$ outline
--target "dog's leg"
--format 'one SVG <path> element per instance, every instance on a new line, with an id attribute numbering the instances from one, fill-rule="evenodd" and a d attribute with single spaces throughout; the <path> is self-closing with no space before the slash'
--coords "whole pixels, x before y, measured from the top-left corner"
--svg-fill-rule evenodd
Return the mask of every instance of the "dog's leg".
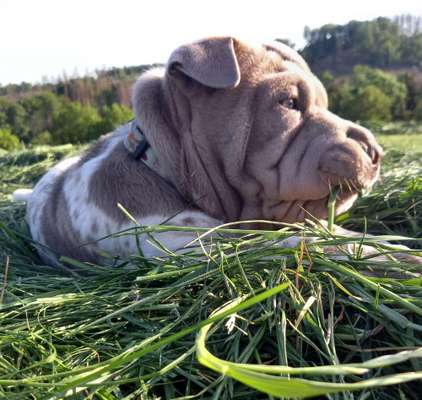
<path id="1" fill-rule="evenodd" d="M 309 251 L 316 247 L 332 258 L 338 260 L 346 260 L 364 258 L 369 258 L 374 261 L 381 262 L 392 261 L 396 260 L 406 262 L 413 264 L 422 264 L 422 257 L 408 252 L 414 251 L 418 252 L 418 250 L 413 250 L 403 245 L 393 244 L 387 241 L 375 241 L 381 245 L 379 247 L 361 243 L 362 239 L 367 239 L 376 238 L 376 236 L 348 230 L 334 224 L 332 235 L 340 237 L 351 238 L 350 242 L 338 245 L 324 244 L 325 238 L 318 236 L 306 236 L 294 235 L 280 240 L 276 243 L 283 248 L 298 248 L 304 245 Z M 319 221 L 323 226 L 327 228 L 327 221 Z"/>
<path id="2" fill-rule="evenodd" d="M 164 225 L 184 227 L 213 228 L 223 223 L 200 211 L 194 210 L 188 210 L 180 213 L 173 217 L 162 215 L 151 215 L 140 218 L 137 218 L 138 224 L 129 222 L 120 226 L 119 231 L 122 232 L 129 230 L 128 234 L 119 234 L 100 240 L 96 244 L 97 248 L 111 254 L 117 254 L 124 257 L 138 253 L 139 249 L 146 258 L 165 255 L 167 251 L 174 252 L 179 254 L 188 252 L 193 249 L 186 246 L 196 239 L 203 231 L 196 233 L 194 229 L 187 231 L 168 231 L 160 232 L 142 233 L 142 229 L 152 226 Z M 140 227 L 135 234 L 135 227 Z"/>
<path id="3" fill-rule="evenodd" d="M 187 231 L 167 231 L 169 232 L 155 233 L 153 235 L 154 241 L 146 237 L 141 241 L 141 246 L 143 253 L 146 257 L 151 257 L 164 254 L 157 244 L 152 243 L 156 240 L 165 248 L 173 252 L 182 253 L 190 251 L 189 247 L 185 247 L 198 237 L 203 232 Z M 187 227 L 212 228 L 221 224 L 222 222 L 213 218 L 202 212 L 190 210 L 192 211 L 185 211 L 166 221 L 165 224 L 174 226 Z"/>
<path id="4" fill-rule="evenodd" d="M 336 246 L 324 246 L 324 252 L 331 254 L 336 258 L 346 258 L 355 256 L 359 253 L 359 257 L 369 257 L 374 260 L 379 261 L 392 261 L 389 257 L 380 253 L 376 247 L 364 245 L 357 242 L 338 247 Z M 197 238 L 200 233 L 192 231 L 188 232 L 178 231 L 168 231 L 170 232 L 156 233 L 152 237 L 169 250 L 177 253 L 181 253 L 189 251 L 185 246 Z M 213 228 L 223 223 L 213 218 L 202 212 L 198 211 L 186 211 L 179 214 L 166 222 L 167 225 L 199 227 L 204 228 Z M 422 264 L 422 257 L 420 257 L 407 253 L 410 249 L 403 245 L 393 244 L 381 240 L 380 244 L 388 246 L 391 250 L 387 250 L 396 260 L 413 263 Z M 299 247 L 304 240 L 306 245 L 311 246 L 319 241 L 317 237 L 303 237 L 298 235 L 294 235 L 285 239 L 279 240 L 278 246 L 285 248 L 292 248 Z M 163 251 L 151 240 L 144 238 L 141 242 L 141 248 L 145 256 L 151 257 L 162 255 Z M 358 239 L 363 238 L 369 238 L 373 237 L 372 235 L 351 231 L 336 225 L 334 227 L 334 235 L 350 237 Z M 161 221 L 155 224 L 162 222 L 165 219 L 161 217 Z"/>

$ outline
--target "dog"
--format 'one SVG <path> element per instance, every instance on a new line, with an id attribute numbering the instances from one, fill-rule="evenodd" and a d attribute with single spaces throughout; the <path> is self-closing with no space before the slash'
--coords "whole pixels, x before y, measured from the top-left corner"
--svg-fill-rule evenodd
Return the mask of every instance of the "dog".
<path id="1" fill-rule="evenodd" d="M 148 258 L 161 252 L 144 237 L 138 242 L 132 237 L 126 236 L 97 239 L 133 227 L 136 222 L 142 225 L 168 224 L 180 226 L 211 227 L 230 221 L 265 220 L 293 223 L 303 221 L 310 215 L 319 219 L 327 219 L 327 201 L 331 187 L 339 185 L 342 189 L 336 203 L 336 215 L 351 208 L 361 189 L 370 188 L 378 178 L 382 151 L 371 132 L 330 112 L 324 87 L 297 52 L 280 43 L 254 45 L 231 37 L 212 37 L 179 47 L 171 55 L 165 67 L 144 72 L 134 85 L 132 101 L 135 117 L 134 121 L 99 139 L 83 155 L 64 160 L 47 172 L 31 192 L 23 196 L 27 203 L 27 219 L 33 239 L 39 243 L 39 252 L 45 263 L 54 264 L 61 255 L 89 262 L 98 262 L 103 252 L 122 257 L 138 252 L 138 245 Z M 181 249 L 195 237 L 192 232 L 164 232 L 155 236 L 166 247 L 173 250 Z M 136 221 L 129 219 L 117 204 L 121 204 Z"/>

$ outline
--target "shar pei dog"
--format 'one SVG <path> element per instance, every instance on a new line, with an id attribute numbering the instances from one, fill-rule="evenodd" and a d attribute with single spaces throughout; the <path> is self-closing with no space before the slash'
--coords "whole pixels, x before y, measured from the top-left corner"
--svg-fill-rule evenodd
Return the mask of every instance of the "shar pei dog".
<path id="1" fill-rule="evenodd" d="M 342 189 L 336 201 L 336 214 L 342 213 L 352 206 L 360 190 L 371 187 L 379 176 L 382 151 L 371 132 L 330 112 L 324 87 L 297 52 L 279 43 L 254 45 L 229 37 L 212 37 L 179 47 L 173 52 L 164 68 L 151 70 L 142 74 L 134 86 L 132 100 L 135 118 L 132 122 L 101 138 L 83 154 L 63 161 L 48 171 L 31 192 L 17 192 L 15 198 L 27 200 L 27 218 L 32 236 L 44 261 L 53 265 L 62 254 L 83 261 L 97 262 L 104 252 L 117 256 L 126 256 L 137 252 L 139 244 L 145 256 L 155 256 L 161 251 L 145 237 L 137 241 L 134 236 L 110 237 L 100 241 L 95 240 L 132 227 L 137 222 L 142 225 L 166 223 L 183 226 L 212 227 L 226 222 L 248 220 L 266 220 L 292 223 L 303 221 L 310 215 L 319 219 L 327 219 L 327 200 L 332 186 L 340 185 Z M 195 233 L 181 232 L 157 233 L 158 240 L 171 250 L 181 249 L 195 237 Z M 130 220 L 119 207 L 119 202 L 136 221 Z"/>

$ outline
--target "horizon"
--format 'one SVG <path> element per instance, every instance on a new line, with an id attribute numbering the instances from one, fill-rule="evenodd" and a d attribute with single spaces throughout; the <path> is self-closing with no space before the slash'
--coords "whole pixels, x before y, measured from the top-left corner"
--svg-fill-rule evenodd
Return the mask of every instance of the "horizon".
<path id="1" fill-rule="evenodd" d="M 388 4 L 378 0 L 367 3 L 363 0 L 338 5 L 334 0 L 321 1 L 317 4 L 289 4 L 288 14 L 280 1 L 264 0 L 259 2 L 259 6 L 250 1 L 243 1 L 240 10 L 238 4 L 220 0 L 201 4 L 201 11 L 193 0 L 175 3 L 162 0 L 154 3 L 136 3 L 132 0 L 120 0 L 117 7 L 115 3 L 93 0 L 86 4 L 81 0 L 62 2 L 51 0 L 40 0 L 35 3 L 30 0 L 2 0 L 0 4 L 0 11 L 3 21 L 0 27 L 0 35 L 11 39 L 0 42 L 0 52 L 2 60 L 0 64 L 0 85 L 5 86 L 9 84 L 54 82 L 64 75 L 73 76 L 94 75 L 95 71 L 157 63 L 165 63 L 172 50 L 179 45 L 211 35 L 229 35 L 255 41 L 270 41 L 277 38 L 290 39 L 299 50 L 305 43 L 303 32 L 306 25 L 313 29 L 329 23 L 344 24 L 352 20 L 371 20 L 378 17 L 392 17 L 403 14 L 422 15 L 422 3 L 418 0 L 405 0 Z M 134 20 L 139 16 L 139 21 Z"/>

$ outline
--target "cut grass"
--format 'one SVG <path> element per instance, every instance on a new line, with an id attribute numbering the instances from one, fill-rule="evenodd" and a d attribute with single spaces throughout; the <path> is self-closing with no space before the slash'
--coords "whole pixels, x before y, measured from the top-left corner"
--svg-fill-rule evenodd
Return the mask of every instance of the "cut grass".
<path id="1" fill-rule="evenodd" d="M 0 200 L 8 200 L 8 195 L 18 188 L 31 187 L 39 180 L 46 170 L 63 158 L 74 154 L 81 150 L 81 146 L 64 145 L 55 147 L 45 146 L 40 146 L 33 149 L 27 149 L 17 152 L 10 153 L 0 150 Z"/>
<path id="2" fill-rule="evenodd" d="M 419 267 L 391 262 L 380 265 L 366 260 L 331 261 L 316 248 L 308 249 L 310 259 L 291 249 L 281 249 L 276 241 L 262 235 L 247 235 L 234 239 L 214 239 L 213 250 L 206 257 L 193 254 L 183 256 L 171 255 L 166 259 L 145 260 L 135 255 L 113 269 L 90 266 L 74 267 L 72 274 L 14 261 L 9 272 L 5 301 L 1 309 L 1 342 L 0 383 L 3 396 L 8 399 L 35 398 L 61 398 L 79 393 L 79 398 L 129 398 L 133 396 L 173 398 L 202 394 L 202 398 L 257 398 L 257 392 L 199 366 L 194 355 L 194 334 L 210 314 L 227 302 L 287 284 L 288 289 L 232 316 L 228 325 L 218 322 L 207 345 L 213 353 L 234 363 L 275 364 L 298 368 L 349 363 L 361 363 L 378 356 L 421 347 L 422 315 L 422 295 L 420 289 Z M 413 359 L 400 364 L 368 371 L 364 378 L 356 373 L 349 377 L 316 372 L 312 379 L 327 383 L 365 382 L 369 378 L 422 369 L 421 361 Z M 411 384 L 389 388 L 392 397 L 401 392 L 410 397 L 417 390 Z M 365 276 L 370 268 L 376 269 L 377 279 Z M 387 277 L 390 269 L 401 279 Z M 363 393 L 373 393 L 370 386 Z M 343 398 L 352 398 L 350 393 Z"/>
<path id="3" fill-rule="evenodd" d="M 214 235 L 210 244 L 204 236 L 200 241 L 207 253 L 196 252 L 146 260 L 139 254 L 118 262 L 114 268 L 76 263 L 72 267 L 52 268 L 41 264 L 30 243 L 22 205 L 8 203 L 6 195 L 22 185 L 29 186 L 54 162 L 75 149 L 69 147 L 62 149 L 44 149 L 0 156 L 0 178 L 5 189 L 0 207 L 0 249 L 2 260 L 10 259 L 8 272 L 3 265 L 0 287 L 3 303 L 0 307 L 0 397 L 13 400 L 62 398 L 125 399 L 190 398 L 217 399 L 269 399 L 274 395 L 283 397 L 282 391 L 264 393 L 254 383 L 259 378 L 249 374 L 243 384 L 226 370 L 226 376 L 200 364 L 196 356 L 195 338 L 201 327 L 206 330 L 197 338 L 222 368 L 229 361 L 236 372 L 246 364 L 255 372 L 267 374 L 270 366 L 281 366 L 271 377 L 283 381 L 296 397 L 302 396 L 294 380 L 281 378 L 301 378 L 306 384 L 316 380 L 319 387 L 337 384 L 348 385 L 347 390 L 329 395 L 329 399 L 418 399 L 422 382 L 406 380 L 420 378 L 422 359 L 418 357 L 422 347 L 422 280 L 420 266 L 396 261 L 384 262 L 359 258 L 359 240 L 356 254 L 341 260 L 331 258 L 321 251 L 324 243 L 341 245 L 354 239 L 333 238 L 324 228 L 308 228 L 301 233 L 320 237 L 319 245 L 301 246 L 297 249 L 279 248 L 278 240 L 290 234 L 288 229 L 280 232 L 240 232 L 237 236 Z M 360 201 L 354 211 L 340 218 L 352 228 L 364 228 L 363 215 L 367 218 L 369 230 L 379 234 L 399 234 L 421 238 L 422 214 L 422 191 L 417 179 L 422 169 L 419 155 L 389 153 L 382 184 Z M 204 328 L 212 313 L 228 304 L 241 306 L 228 318 L 214 320 L 214 325 Z M 376 389 L 374 382 L 386 381 L 394 374 L 394 385 Z M 364 240 L 367 245 L 380 246 L 376 237 Z M 201 363 L 211 358 L 202 349 Z M 373 365 L 379 356 L 387 356 L 381 364 Z M 351 389 L 364 385 L 356 393 Z M 398 357 L 403 362 L 393 363 Z"/>
<path id="4" fill-rule="evenodd" d="M 399 234 L 411 236 L 418 238 L 422 238 L 422 153 L 403 153 L 392 150 L 387 154 L 380 183 L 376 185 L 372 191 L 361 198 L 351 210 L 337 219 L 338 223 L 344 221 L 345 226 L 362 232 L 366 226 L 372 234 Z"/>

